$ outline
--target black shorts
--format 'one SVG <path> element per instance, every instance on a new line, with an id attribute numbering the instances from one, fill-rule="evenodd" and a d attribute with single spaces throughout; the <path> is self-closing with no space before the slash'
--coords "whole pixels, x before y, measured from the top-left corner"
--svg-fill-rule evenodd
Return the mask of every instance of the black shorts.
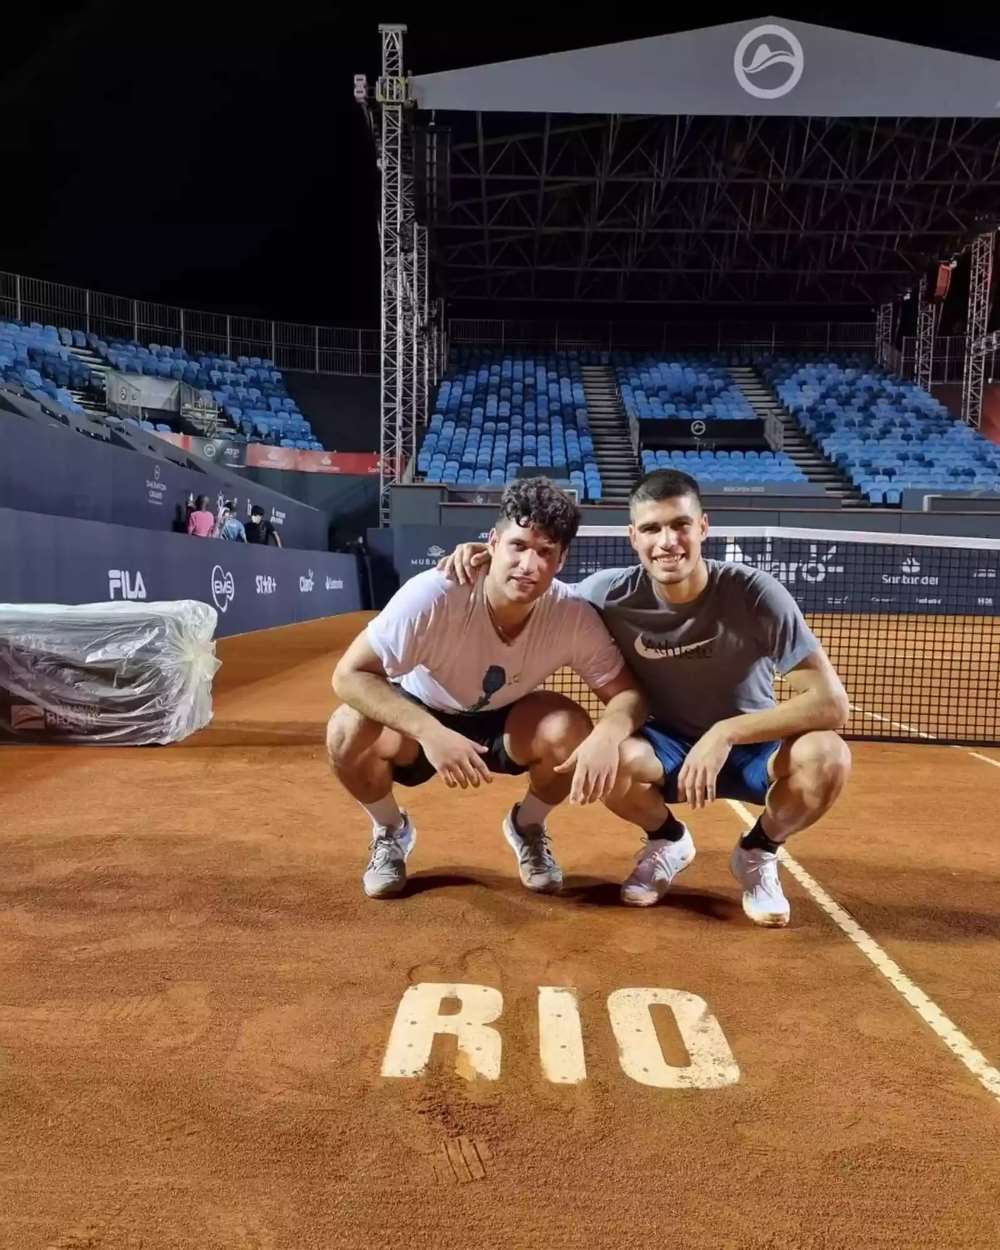
<path id="1" fill-rule="evenodd" d="M 512 760 L 504 746 L 504 732 L 506 720 L 515 703 L 493 710 L 478 712 L 446 712 L 427 706 L 414 696 L 399 688 L 401 693 L 428 711 L 443 725 L 488 748 L 486 755 L 482 757 L 491 773 L 517 775 L 527 772 L 527 767 Z M 421 785 L 435 775 L 436 771 L 424 753 L 418 745 L 418 754 L 411 764 L 392 763 L 393 779 L 403 785 L 410 786 Z"/>

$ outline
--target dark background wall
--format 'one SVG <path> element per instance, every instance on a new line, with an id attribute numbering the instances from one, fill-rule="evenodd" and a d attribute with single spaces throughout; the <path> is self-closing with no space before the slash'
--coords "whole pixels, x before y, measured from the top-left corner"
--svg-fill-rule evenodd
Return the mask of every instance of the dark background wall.
<path id="1" fill-rule="evenodd" d="M 0 412 L 0 507 L 92 520 L 168 532 L 183 518 L 188 493 L 208 495 L 214 511 L 220 495 L 236 500 L 239 515 L 246 516 L 247 493 L 239 491 L 245 480 L 231 472 L 199 472 L 141 452 L 97 441 L 67 428 Z M 259 488 L 248 493 L 273 518 L 286 546 L 311 550 L 327 551 L 327 523 L 324 513 L 274 489 L 277 484 L 265 479 Z"/>
<path id="2" fill-rule="evenodd" d="M 340 548 L 364 535 L 367 528 L 377 524 L 379 478 L 375 476 L 358 477 L 249 467 L 240 471 L 243 476 L 317 509 L 325 519 L 328 547 L 332 549 Z"/>
<path id="3" fill-rule="evenodd" d="M 316 435 L 327 450 L 343 452 L 378 452 L 380 445 L 380 385 L 378 377 L 345 377 L 304 373 L 285 370 L 283 374 L 289 391 L 309 420 Z"/>

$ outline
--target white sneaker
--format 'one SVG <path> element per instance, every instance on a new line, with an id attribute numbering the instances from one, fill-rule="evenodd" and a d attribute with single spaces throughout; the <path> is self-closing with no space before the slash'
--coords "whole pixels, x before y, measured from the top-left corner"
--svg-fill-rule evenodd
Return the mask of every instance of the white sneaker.
<path id="1" fill-rule="evenodd" d="M 386 897 L 400 894 L 406 885 L 406 861 L 416 842 L 416 831 L 407 814 L 403 812 L 404 824 L 399 830 L 390 831 L 380 825 L 374 829 L 371 844 L 371 856 L 363 877 L 363 889 L 369 897 Z"/>
<path id="2" fill-rule="evenodd" d="M 636 857 L 636 865 L 631 874 L 621 886 L 621 899 L 624 904 L 632 906 L 650 906 L 656 904 L 666 893 L 675 877 L 692 863 L 697 853 L 689 830 L 684 826 L 683 836 L 677 840 L 649 838 Z"/>
<path id="3" fill-rule="evenodd" d="M 742 885 L 744 892 L 742 898 L 743 909 L 748 918 L 756 924 L 767 927 L 783 927 L 787 925 L 790 917 L 790 906 L 784 895 L 779 877 L 777 853 L 758 849 L 748 850 L 737 844 L 732 854 L 730 864 L 732 875 Z"/>
<path id="4" fill-rule="evenodd" d="M 516 806 L 507 813 L 502 826 L 504 836 L 517 856 L 519 875 L 523 885 L 534 892 L 559 893 L 563 885 L 563 872 L 552 854 L 547 828 L 543 825 L 535 825 L 519 828 L 516 823 Z"/>

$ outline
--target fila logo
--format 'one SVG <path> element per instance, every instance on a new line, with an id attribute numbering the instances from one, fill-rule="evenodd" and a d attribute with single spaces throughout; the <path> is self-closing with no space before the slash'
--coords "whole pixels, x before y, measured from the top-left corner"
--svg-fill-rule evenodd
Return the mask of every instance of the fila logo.
<path id="1" fill-rule="evenodd" d="M 146 600 L 147 593 L 141 571 L 137 571 L 133 574 L 130 570 L 122 569 L 110 569 L 108 575 L 109 600 L 115 600 L 116 596 L 122 600 Z"/>

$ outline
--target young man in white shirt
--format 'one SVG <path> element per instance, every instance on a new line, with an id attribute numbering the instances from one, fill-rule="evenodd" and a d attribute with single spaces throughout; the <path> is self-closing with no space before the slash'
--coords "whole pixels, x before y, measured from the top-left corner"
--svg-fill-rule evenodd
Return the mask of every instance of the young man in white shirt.
<path id="1" fill-rule="evenodd" d="M 551 852 L 545 817 L 567 795 L 576 803 L 604 800 L 616 782 L 620 745 L 645 721 L 646 707 L 615 643 L 594 609 L 555 579 L 579 524 L 579 510 L 569 497 L 542 477 L 509 483 L 488 545 L 492 558 L 488 575 L 462 586 L 431 569 L 409 580 L 349 648 L 336 667 L 332 685 L 344 704 L 331 717 L 326 741 L 334 773 L 368 813 L 373 825 L 371 857 L 362 882 L 369 897 L 398 895 L 406 885 L 405 863 L 416 839 L 413 823 L 396 803 L 392 782 L 418 786 L 438 772 L 449 787 L 477 787 L 497 773 L 530 773 L 527 794 L 505 817 L 502 832 L 516 854 L 521 882 L 535 892 L 559 892 L 563 875 Z M 564 665 L 573 668 L 606 706 L 596 728 L 576 702 L 537 687 Z"/>

